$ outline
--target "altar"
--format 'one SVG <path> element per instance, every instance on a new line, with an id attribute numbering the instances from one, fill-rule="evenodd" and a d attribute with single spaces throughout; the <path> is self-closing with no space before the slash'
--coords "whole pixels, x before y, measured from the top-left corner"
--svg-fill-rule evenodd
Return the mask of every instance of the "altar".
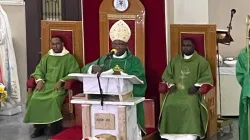
<path id="1" fill-rule="evenodd" d="M 76 99 L 71 100 L 71 103 L 76 104 L 81 104 L 82 110 L 82 131 L 83 139 L 89 137 L 109 137 L 110 140 L 135 140 L 138 134 L 137 127 L 138 127 L 137 123 L 136 110 L 136 105 L 144 101 L 144 97 L 133 97 L 132 99 L 125 101 L 104 101 L 104 105 L 102 106 L 100 105 L 100 101 L 98 100 Z"/>
<path id="2" fill-rule="evenodd" d="M 133 97 L 131 93 L 133 92 L 133 84 L 143 84 L 143 82 L 134 75 L 106 75 L 104 74 L 99 77 L 95 74 L 72 73 L 68 75 L 76 78 L 83 83 L 83 90 L 84 98 L 80 97 L 80 98 L 75 97 L 71 101 L 72 104 L 81 104 L 82 120 L 82 136 L 83 140 L 90 137 L 106 138 L 109 140 L 136 140 L 140 132 L 137 122 L 137 110 L 136 105 L 143 102 L 145 98 L 143 97 Z M 119 98 L 113 98 L 117 96 Z M 102 96 L 106 96 L 105 98 Z"/>

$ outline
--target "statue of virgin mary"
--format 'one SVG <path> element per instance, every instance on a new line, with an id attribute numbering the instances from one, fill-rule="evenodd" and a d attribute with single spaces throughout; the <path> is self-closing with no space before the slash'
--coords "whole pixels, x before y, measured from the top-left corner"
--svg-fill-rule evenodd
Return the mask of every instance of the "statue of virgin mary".
<path id="1" fill-rule="evenodd" d="M 0 115 L 12 115 L 21 112 L 20 101 L 21 103 L 20 90 L 19 79 L 18 77 L 16 59 L 14 50 L 13 45 L 11 31 L 7 15 L 3 9 L 0 4 L 0 83 L 1 83 L 6 87 L 7 91 L 7 99 L 3 102 L 1 102 L 0 113 Z"/>

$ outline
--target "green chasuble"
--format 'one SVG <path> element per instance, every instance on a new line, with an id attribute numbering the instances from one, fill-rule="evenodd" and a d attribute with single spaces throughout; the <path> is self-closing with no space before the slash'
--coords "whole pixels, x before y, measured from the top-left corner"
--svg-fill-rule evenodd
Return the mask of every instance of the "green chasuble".
<path id="1" fill-rule="evenodd" d="M 250 72 L 249 72 L 247 67 L 249 67 L 248 62 L 249 57 L 247 51 L 246 47 L 245 49 L 242 50 L 238 56 L 238 58 L 236 66 L 236 76 L 239 83 L 242 88 L 241 90 L 240 103 L 239 122 L 239 140 L 250 140 L 250 134 L 249 130 L 250 124 L 249 118 L 250 118 L 250 78 Z"/>
<path id="2" fill-rule="evenodd" d="M 144 82 L 144 84 L 137 84 L 133 85 L 133 96 L 136 97 L 145 97 L 145 93 L 147 85 L 146 82 L 145 71 L 139 58 L 133 55 L 132 55 L 130 51 L 127 51 L 127 56 L 123 58 L 112 58 L 107 65 L 104 70 L 104 71 L 108 70 L 112 68 L 115 71 L 121 71 L 129 75 L 134 75 Z M 138 122 L 140 125 L 141 128 L 145 133 L 144 128 L 144 114 L 143 103 L 141 103 L 137 105 L 137 118 Z M 102 66 L 106 57 L 107 56 L 103 56 L 95 61 L 86 65 L 86 66 L 82 68 L 82 73 L 87 73 L 90 66 L 93 65 L 100 65 Z"/>
<path id="3" fill-rule="evenodd" d="M 61 113 L 61 108 L 64 101 L 64 99 L 67 94 L 67 93 L 63 87 L 59 90 L 58 91 L 54 91 L 55 86 L 56 88 L 56 83 L 60 80 L 68 80 L 73 78 L 71 77 L 66 76 L 71 73 L 76 73 L 80 72 L 80 69 L 78 64 L 73 55 L 72 55 L 68 53 L 62 56 L 55 56 L 47 54 L 44 56 L 42 58 L 34 73 L 30 75 L 36 79 L 43 79 L 45 83 L 44 84 L 43 90 L 39 92 L 38 91 L 34 91 L 33 93 L 29 95 L 27 102 L 27 111 L 24 120 L 25 123 L 42 124 L 47 124 L 55 122 L 63 118 L 62 114 Z"/>
<path id="4" fill-rule="evenodd" d="M 191 134 L 199 136 L 203 138 L 207 129 L 208 121 L 208 114 L 204 98 L 204 96 L 198 93 L 195 95 L 189 95 L 187 90 L 191 87 L 196 84 L 212 84 L 213 80 L 211 71 L 210 66 L 207 60 L 203 57 L 199 55 L 195 52 L 190 59 L 185 59 L 180 55 L 172 59 L 168 66 L 165 70 L 162 76 L 163 81 L 167 82 L 168 84 L 172 84 L 176 85 L 177 89 L 176 91 L 172 93 L 167 95 L 162 105 L 161 110 L 160 116 L 159 127 L 161 135 L 166 134 Z"/>

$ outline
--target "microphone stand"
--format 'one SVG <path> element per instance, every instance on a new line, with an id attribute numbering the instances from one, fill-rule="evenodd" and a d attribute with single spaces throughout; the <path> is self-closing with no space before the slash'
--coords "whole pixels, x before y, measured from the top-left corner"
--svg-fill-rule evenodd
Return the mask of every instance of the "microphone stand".
<path id="1" fill-rule="evenodd" d="M 220 97 L 220 113 L 219 118 L 223 117 L 221 115 L 222 111 L 222 107 L 221 103 L 222 105 L 221 101 L 222 103 L 221 94 L 221 85 L 220 72 L 219 57 L 219 51 L 218 42 L 217 44 L 217 55 L 218 53 L 217 57 L 218 61 L 217 59 L 218 63 L 218 78 L 219 82 L 218 80 L 219 87 L 219 91 L 220 95 L 219 93 Z M 228 37 L 229 43 L 228 45 L 230 45 L 230 41 L 231 43 L 230 38 L 230 32 L 232 29 L 232 21 L 233 15 L 236 13 L 232 11 L 234 10 L 231 10 L 231 16 L 229 24 L 227 28 L 228 28 L 228 31 L 226 36 L 225 38 L 228 39 L 226 38 L 227 36 Z"/>
<path id="2" fill-rule="evenodd" d="M 231 12 L 231 16 L 229 24 L 227 28 L 228 28 L 228 31 L 227 36 L 230 37 L 230 32 L 232 29 L 232 19 L 234 14 L 232 13 Z M 230 42 L 229 40 L 229 44 L 230 46 Z"/>
<path id="3" fill-rule="evenodd" d="M 104 103 L 103 95 L 103 91 L 101 87 L 100 80 L 101 73 L 105 70 L 104 69 L 109 62 L 112 57 L 112 55 L 107 55 L 107 56 L 104 61 L 104 65 L 101 67 L 101 71 L 97 74 L 98 84 L 101 97 L 101 105 L 103 109 L 103 101 Z"/>
<path id="4" fill-rule="evenodd" d="M 232 130 L 232 120 L 230 119 L 226 119 L 222 118 L 222 104 L 221 93 L 222 95 L 221 90 L 221 85 L 220 70 L 219 55 L 219 48 L 218 44 L 219 44 L 217 41 L 217 55 L 218 71 L 218 85 L 219 83 L 218 87 L 220 99 L 220 111 L 219 118 L 217 120 L 217 125 L 219 126 L 219 130 L 222 134 L 223 132 L 223 128 L 225 125 L 229 125 L 230 129 L 230 133 Z M 231 16 L 229 24 L 227 28 L 228 28 L 228 31 L 226 35 L 225 39 L 228 39 L 229 40 L 227 45 L 230 45 L 231 40 L 230 39 L 230 32 L 232 29 L 232 20 L 233 16 L 236 12 L 235 9 L 232 9 L 231 12 Z M 219 124 L 221 125 L 218 125 Z"/>

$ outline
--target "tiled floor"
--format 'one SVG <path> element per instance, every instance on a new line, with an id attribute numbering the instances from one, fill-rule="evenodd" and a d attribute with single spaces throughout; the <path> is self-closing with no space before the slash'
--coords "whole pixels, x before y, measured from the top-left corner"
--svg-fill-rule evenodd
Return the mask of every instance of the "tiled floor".
<path id="1" fill-rule="evenodd" d="M 237 140 L 239 139 L 238 136 L 239 135 L 238 130 L 238 119 L 236 118 L 232 118 L 233 122 L 232 126 L 232 130 L 230 132 L 230 128 L 231 127 L 227 126 L 223 128 L 223 133 L 218 133 L 218 135 L 214 138 L 209 139 L 211 140 Z"/>
<path id="2" fill-rule="evenodd" d="M 39 138 L 35 138 L 35 139 L 30 138 L 30 134 L 33 133 L 34 129 L 32 125 L 27 124 L 23 123 L 24 112 L 13 116 L 0 116 L 0 140 L 47 140 L 48 138 L 44 136 Z"/>
<path id="3" fill-rule="evenodd" d="M 48 139 L 46 136 L 38 138 L 32 139 L 29 137 L 30 135 L 34 130 L 32 125 L 22 123 L 23 119 L 24 113 L 19 113 L 19 114 L 12 116 L 0 116 L 0 140 L 46 140 Z M 226 133 L 222 136 L 218 136 L 214 138 L 209 139 L 212 140 L 238 140 L 238 123 L 237 119 L 233 119 L 233 123 L 234 122 L 232 127 L 233 127 L 232 133 L 229 133 L 229 127 L 225 127 L 224 132 Z"/>

